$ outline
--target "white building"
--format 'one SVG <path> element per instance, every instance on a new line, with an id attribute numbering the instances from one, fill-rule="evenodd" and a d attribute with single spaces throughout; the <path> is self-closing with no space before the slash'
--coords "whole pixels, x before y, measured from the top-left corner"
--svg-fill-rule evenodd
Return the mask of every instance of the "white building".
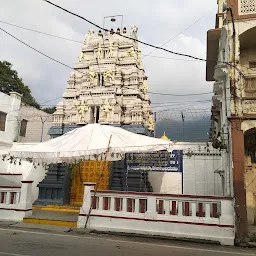
<path id="1" fill-rule="evenodd" d="M 237 236 L 239 240 L 246 238 L 248 234 L 247 223 L 252 224 L 256 224 L 256 132 L 256 49 L 255 45 L 256 31 L 256 0 L 218 0 L 218 11 L 216 17 L 216 24 L 215 28 L 208 31 L 207 36 L 207 81 L 214 81 L 213 92 L 214 90 L 212 113 L 212 133 L 211 135 L 213 146 L 222 150 L 226 156 L 225 167 L 225 188 L 226 194 L 234 196 L 236 201 L 235 204 L 236 212 Z"/>
<path id="2" fill-rule="evenodd" d="M 17 139 L 18 122 L 17 121 L 19 113 L 21 102 L 21 95 L 17 93 L 14 92 L 10 93 L 10 96 L 0 92 L 0 150 L 7 150 L 11 147 L 13 142 Z"/>
<path id="3" fill-rule="evenodd" d="M 52 115 L 48 114 L 43 111 L 30 106 L 28 106 L 22 103 L 22 95 L 12 91 L 9 95 L 0 92 L 0 154 L 4 154 L 8 154 L 9 150 L 13 147 L 28 146 L 32 143 L 36 143 L 50 139 L 50 137 L 47 133 L 52 121 Z M 18 176 L 20 176 L 18 180 L 33 180 L 32 189 L 32 197 L 33 201 L 37 199 L 38 193 L 37 184 L 45 177 L 45 169 L 41 167 L 34 168 L 32 164 L 23 160 L 21 165 L 17 162 L 12 164 L 6 158 L 4 162 L 1 155 L 0 156 L 0 186 L 15 185 Z"/>
<path id="4" fill-rule="evenodd" d="M 30 106 L 24 105 L 22 103 L 19 113 L 20 135 L 18 139 L 18 142 L 28 143 L 33 142 L 42 142 L 50 139 L 50 136 L 48 135 L 48 131 L 51 126 L 52 122 L 52 114 L 49 114 L 43 111 Z"/>
<path id="5" fill-rule="evenodd" d="M 47 133 L 51 125 L 52 119 L 52 115 L 31 106 L 25 105 L 22 101 L 22 95 L 12 91 L 9 95 L 0 92 L 0 149 L 7 149 L 11 147 L 14 142 L 37 142 L 44 141 L 50 139 L 50 137 Z"/>

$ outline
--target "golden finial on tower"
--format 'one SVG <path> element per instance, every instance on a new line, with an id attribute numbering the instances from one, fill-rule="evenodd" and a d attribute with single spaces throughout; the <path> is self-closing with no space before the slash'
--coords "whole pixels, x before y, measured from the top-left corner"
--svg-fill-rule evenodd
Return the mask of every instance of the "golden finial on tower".
<path id="1" fill-rule="evenodd" d="M 166 136 L 166 132 L 164 130 L 164 133 L 162 137 L 161 138 L 161 139 L 166 141 L 170 141 L 170 139 Z"/>

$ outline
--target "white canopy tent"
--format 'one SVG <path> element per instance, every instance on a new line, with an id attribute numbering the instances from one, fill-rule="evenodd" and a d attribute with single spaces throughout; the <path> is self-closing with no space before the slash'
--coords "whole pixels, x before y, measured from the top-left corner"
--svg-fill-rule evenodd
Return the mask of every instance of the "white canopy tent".
<path id="1" fill-rule="evenodd" d="M 171 151 L 173 146 L 173 142 L 167 141 L 133 133 L 120 128 L 106 125 L 94 124 L 89 124 L 87 125 L 73 130 L 61 136 L 36 145 L 30 145 L 26 147 L 15 148 L 11 150 L 10 155 L 22 159 L 30 159 L 34 162 L 39 163 L 62 163 L 60 162 L 70 163 L 82 159 L 105 159 L 111 161 L 120 160 L 122 154 L 128 153 L 147 152 L 151 152 L 164 150 Z M 109 153 L 106 155 L 107 148 Z"/>

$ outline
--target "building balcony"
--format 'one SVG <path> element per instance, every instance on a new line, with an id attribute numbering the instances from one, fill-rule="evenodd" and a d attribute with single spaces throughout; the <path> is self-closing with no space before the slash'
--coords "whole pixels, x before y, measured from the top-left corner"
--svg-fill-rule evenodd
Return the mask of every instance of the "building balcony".
<path id="1" fill-rule="evenodd" d="M 212 29 L 207 32 L 207 53 L 206 72 L 206 81 L 215 81 L 214 77 L 214 73 L 215 67 L 218 62 L 219 48 L 219 41 L 221 34 L 221 30 L 219 29 Z"/>

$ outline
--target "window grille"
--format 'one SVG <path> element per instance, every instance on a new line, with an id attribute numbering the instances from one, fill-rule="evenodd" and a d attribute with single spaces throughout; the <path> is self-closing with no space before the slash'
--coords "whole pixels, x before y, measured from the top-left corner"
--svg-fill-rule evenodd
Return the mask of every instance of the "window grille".
<path id="1" fill-rule="evenodd" d="M 256 0 L 240 0 L 240 15 L 255 14 L 256 14 Z"/>

